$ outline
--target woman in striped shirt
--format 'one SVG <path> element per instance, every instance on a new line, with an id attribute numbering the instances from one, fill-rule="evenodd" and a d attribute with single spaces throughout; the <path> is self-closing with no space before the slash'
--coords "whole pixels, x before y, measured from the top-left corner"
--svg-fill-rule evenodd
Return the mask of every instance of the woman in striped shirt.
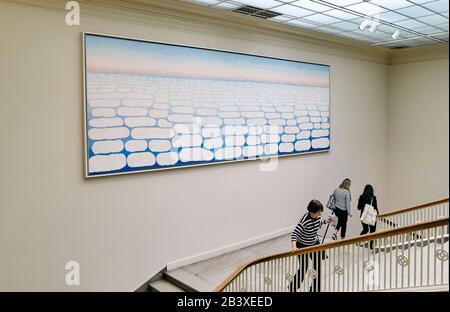
<path id="1" fill-rule="evenodd" d="M 307 208 L 308 212 L 302 217 L 296 226 L 291 236 L 292 252 L 295 252 L 302 248 L 319 244 L 317 233 L 322 224 L 331 222 L 331 218 L 323 221 L 319 218 L 323 210 L 323 206 L 319 200 L 311 200 Z M 309 255 L 303 254 L 298 256 L 300 263 L 300 267 L 297 273 L 294 277 L 289 286 L 289 289 L 292 293 L 296 291 L 303 281 L 309 264 Z M 325 256 L 324 252 L 316 252 L 311 255 L 313 259 L 313 267 L 316 272 L 315 280 L 309 290 L 315 292 L 320 292 L 320 269 L 321 267 L 320 262 Z"/>

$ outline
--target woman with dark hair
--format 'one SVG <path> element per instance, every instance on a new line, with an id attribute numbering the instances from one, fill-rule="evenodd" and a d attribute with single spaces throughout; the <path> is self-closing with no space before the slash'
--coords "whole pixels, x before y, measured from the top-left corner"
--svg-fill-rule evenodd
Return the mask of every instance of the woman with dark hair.
<path id="1" fill-rule="evenodd" d="M 345 178 L 339 186 L 339 187 L 334 190 L 333 195 L 335 199 L 335 207 L 334 212 L 338 219 L 338 222 L 335 229 L 335 233 L 331 236 L 333 240 L 337 240 L 337 234 L 341 229 L 341 239 L 344 239 L 346 235 L 346 232 L 348 217 L 352 217 L 351 210 L 351 195 L 350 191 L 351 181 L 349 178 Z"/>
<path id="2" fill-rule="evenodd" d="M 358 202 L 357 209 L 360 210 L 362 216 L 366 204 L 373 206 L 377 213 L 378 215 L 379 213 L 377 205 L 377 199 L 374 193 L 373 185 L 367 184 L 364 189 L 362 194 L 360 196 Z M 376 228 L 376 222 L 373 226 L 365 223 L 361 222 L 363 229 L 360 234 L 361 236 L 370 232 L 371 233 L 375 232 Z"/>

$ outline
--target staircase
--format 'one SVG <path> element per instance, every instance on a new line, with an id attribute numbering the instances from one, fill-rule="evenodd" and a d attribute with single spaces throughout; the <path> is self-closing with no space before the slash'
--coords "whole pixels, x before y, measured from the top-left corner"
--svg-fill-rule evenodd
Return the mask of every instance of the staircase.
<path id="1" fill-rule="evenodd" d="M 149 281 L 140 287 L 139 291 L 164 292 L 178 292 L 182 291 L 193 292 L 211 292 L 230 274 L 243 263 L 250 261 L 254 259 L 285 251 L 290 245 L 290 233 L 282 236 L 268 240 L 246 247 L 182 267 L 168 271 L 165 269 L 160 272 Z"/>
<path id="2" fill-rule="evenodd" d="M 215 287 L 215 285 L 211 284 L 204 280 L 186 271 L 182 268 L 178 268 L 170 271 L 166 271 L 162 272 L 162 276 L 155 280 L 147 283 L 148 287 L 147 291 L 154 292 L 211 292 Z"/>
<path id="3" fill-rule="evenodd" d="M 345 242 L 331 242 L 321 246 L 330 257 L 323 261 L 324 269 L 322 273 L 322 291 L 389 291 L 449 291 L 448 276 L 448 199 L 405 209 L 379 216 L 380 229 L 376 233 L 350 239 Z M 163 292 L 200 292 L 223 291 L 286 291 L 283 279 L 295 273 L 298 264 L 297 255 L 293 256 L 290 252 L 285 255 L 276 255 L 285 251 L 290 244 L 290 234 L 219 256 L 169 271 L 163 270 L 136 291 Z M 360 287 L 359 283 L 364 283 L 364 276 L 371 272 L 371 268 L 365 266 L 374 260 L 378 261 L 378 270 L 383 273 L 378 275 L 381 286 L 375 287 Z M 368 247 L 369 243 L 372 239 L 375 245 L 371 253 Z M 320 251 L 301 252 L 309 257 Z M 410 268 L 400 265 L 402 261 L 411 262 Z M 340 278 L 337 269 L 341 269 L 345 274 Z M 243 263 L 247 263 L 245 269 L 239 268 Z M 389 276 L 385 275 L 389 268 Z M 410 284 L 410 278 L 415 281 Z M 352 285 L 356 282 L 357 286 Z"/>

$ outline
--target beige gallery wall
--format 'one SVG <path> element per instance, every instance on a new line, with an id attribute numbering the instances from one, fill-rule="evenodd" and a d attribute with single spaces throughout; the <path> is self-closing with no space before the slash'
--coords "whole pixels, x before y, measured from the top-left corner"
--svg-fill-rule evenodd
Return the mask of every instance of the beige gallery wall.
<path id="1" fill-rule="evenodd" d="M 388 175 L 389 201 L 391 207 L 407 207 L 418 203 L 432 201 L 436 199 L 448 197 L 449 186 L 449 67 L 448 58 L 436 60 L 397 64 L 389 66 L 389 106 Z"/>

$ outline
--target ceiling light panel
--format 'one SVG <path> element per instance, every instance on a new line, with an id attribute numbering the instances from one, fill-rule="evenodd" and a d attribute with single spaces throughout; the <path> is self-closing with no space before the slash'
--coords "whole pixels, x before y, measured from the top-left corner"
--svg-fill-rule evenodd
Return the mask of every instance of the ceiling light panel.
<path id="1" fill-rule="evenodd" d="M 332 27 L 340 29 L 343 31 L 352 31 L 358 28 L 358 25 L 354 23 L 343 21 L 345 22 L 341 22 L 329 25 Z"/>
<path id="2" fill-rule="evenodd" d="M 278 15 L 280 16 L 276 16 L 272 18 L 269 19 L 271 20 L 275 20 L 280 22 L 284 22 L 289 20 L 293 18 L 283 15 Z"/>
<path id="3" fill-rule="evenodd" d="M 374 5 L 368 2 L 362 2 L 364 3 L 360 3 L 346 7 L 348 9 L 367 15 L 372 16 L 386 11 L 386 10 L 376 5 Z"/>
<path id="4" fill-rule="evenodd" d="M 356 18 L 348 21 L 359 25 L 365 20 L 367 20 L 367 18 L 357 17 L 359 18 Z M 369 20 L 370 22 L 370 19 Z"/>
<path id="5" fill-rule="evenodd" d="M 447 41 L 448 43 L 449 39 L 449 34 L 447 33 L 445 34 L 438 35 L 434 35 L 431 37 Z"/>
<path id="6" fill-rule="evenodd" d="M 343 7 L 354 4 L 362 2 L 362 0 L 325 0 L 322 2 L 326 2 L 335 5 Z"/>
<path id="7" fill-rule="evenodd" d="M 324 12 L 323 14 L 344 20 L 350 20 L 356 18 L 357 16 L 340 10 L 334 9 L 336 10 L 332 10 Z"/>
<path id="8" fill-rule="evenodd" d="M 434 14 L 433 12 L 427 9 L 423 8 L 419 6 L 414 6 L 410 7 L 397 10 L 398 13 L 406 15 L 410 17 L 415 18 L 421 17 L 429 15 Z"/>
<path id="9" fill-rule="evenodd" d="M 449 1 L 447 0 L 440 0 L 432 2 L 423 4 L 423 6 L 434 11 L 439 13 L 444 12 L 448 12 L 449 10 Z"/>
<path id="10" fill-rule="evenodd" d="M 336 34 L 343 32 L 343 30 L 341 29 L 337 29 L 326 26 L 323 26 L 315 28 L 315 30 L 327 33 Z"/>
<path id="11" fill-rule="evenodd" d="M 416 18 L 420 21 L 431 25 L 435 25 L 439 24 L 448 23 L 448 18 L 446 18 L 440 15 L 434 14 L 436 15 L 425 16 L 427 17 Z"/>
<path id="12" fill-rule="evenodd" d="M 272 9 L 271 10 L 275 12 L 285 14 L 296 17 L 301 17 L 309 15 L 314 14 L 314 12 L 309 10 L 304 9 L 299 7 L 286 4 Z"/>
<path id="13" fill-rule="evenodd" d="M 424 27 L 422 27 L 414 29 L 414 30 L 423 34 L 429 35 L 442 33 L 442 30 L 438 29 L 434 27 L 428 26 Z"/>
<path id="14" fill-rule="evenodd" d="M 304 27 L 307 28 L 314 28 L 318 26 L 317 24 L 306 22 L 308 21 L 298 20 L 291 20 L 285 23 L 290 24 L 291 24 Z"/>
<path id="15" fill-rule="evenodd" d="M 298 6 L 303 8 L 311 10 L 317 12 L 322 12 L 331 10 L 333 8 L 308 0 L 299 0 L 301 1 L 296 1 L 289 4 L 293 5 Z"/>
<path id="16" fill-rule="evenodd" d="M 408 17 L 400 14 L 394 13 L 396 12 L 388 11 L 390 12 L 379 13 L 381 14 L 376 15 L 377 18 L 384 21 L 391 23 L 392 23 L 405 20 L 409 18 Z"/>
<path id="17" fill-rule="evenodd" d="M 449 29 L 449 25 L 450 24 L 447 23 L 443 24 L 435 25 L 436 27 L 444 31 L 447 31 L 448 33 Z"/>
<path id="18" fill-rule="evenodd" d="M 239 5 L 226 2 L 221 2 L 223 3 L 220 3 L 214 6 L 214 7 L 218 7 L 224 9 L 235 9 L 239 7 Z"/>
<path id="19" fill-rule="evenodd" d="M 408 7 L 414 5 L 414 4 L 406 0 L 371 0 L 370 2 L 373 4 L 383 7 L 390 10 L 396 10 L 402 8 Z"/>
<path id="20" fill-rule="evenodd" d="M 392 27 L 388 25 L 382 25 L 384 24 L 380 25 L 378 29 L 383 32 L 388 33 L 392 33 L 396 31 L 394 30 L 398 30 L 394 27 Z"/>
<path id="21" fill-rule="evenodd" d="M 236 2 L 239 3 L 256 7 L 265 9 L 269 9 L 283 4 L 283 3 L 273 0 L 235 0 L 232 2 Z"/>
<path id="22" fill-rule="evenodd" d="M 417 4 L 422 4 L 435 1 L 437 0 L 409 0 L 409 1 L 414 3 Z"/>
<path id="23" fill-rule="evenodd" d="M 304 17 L 304 19 L 325 25 L 339 22 L 340 20 L 336 18 L 329 16 L 321 14 L 315 14 L 313 15 Z"/>
<path id="24" fill-rule="evenodd" d="M 423 23 L 416 20 L 414 20 L 410 19 L 410 20 L 403 21 L 395 23 L 395 24 L 400 26 L 403 27 L 410 29 L 421 27 L 423 27 L 427 26 L 427 25 Z"/>

